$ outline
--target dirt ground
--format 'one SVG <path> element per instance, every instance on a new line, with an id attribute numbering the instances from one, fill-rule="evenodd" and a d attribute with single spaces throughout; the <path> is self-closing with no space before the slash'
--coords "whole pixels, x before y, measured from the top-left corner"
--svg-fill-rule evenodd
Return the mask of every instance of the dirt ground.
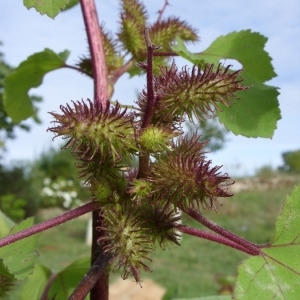
<path id="1" fill-rule="evenodd" d="M 149 279 L 145 279 L 142 283 L 142 288 L 134 282 L 130 280 L 123 280 L 121 279 L 116 282 L 110 286 L 109 295 L 109 300 L 161 300 L 166 291 L 165 289 Z"/>

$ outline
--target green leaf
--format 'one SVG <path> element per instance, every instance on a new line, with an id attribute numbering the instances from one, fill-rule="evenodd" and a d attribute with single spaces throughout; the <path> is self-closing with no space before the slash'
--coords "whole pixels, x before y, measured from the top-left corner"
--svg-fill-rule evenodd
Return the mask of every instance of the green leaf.
<path id="1" fill-rule="evenodd" d="M 40 299 L 51 275 L 51 271 L 46 267 L 41 265 L 36 265 L 33 274 L 32 273 L 24 283 L 20 292 L 20 300 L 36 299 Z"/>
<path id="2" fill-rule="evenodd" d="M 195 54 L 190 52 L 186 47 L 183 41 L 183 40 L 178 37 L 176 39 L 177 44 L 172 46 L 171 49 L 176 53 L 182 57 L 186 59 L 196 65 L 199 65 L 205 63 L 205 61 L 202 57 L 202 56 L 196 53 Z"/>
<path id="3" fill-rule="evenodd" d="M 0 238 L 6 236 L 9 231 L 15 224 L 10 218 L 8 218 L 0 209 Z"/>
<path id="4" fill-rule="evenodd" d="M 276 76 L 276 74 L 271 63 L 271 58 L 264 49 L 265 43 L 267 42 L 267 38 L 256 32 L 251 32 L 251 30 L 244 30 L 237 32 L 233 32 L 218 38 L 204 51 L 200 54 L 205 61 L 212 63 L 218 63 L 220 59 L 228 58 L 237 60 L 242 64 L 246 72 L 250 74 L 259 81 L 264 82 L 271 79 Z"/>
<path id="5" fill-rule="evenodd" d="M 78 4 L 79 2 L 79 0 L 69 0 L 69 1 L 65 8 L 62 9 L 62 11 L 65 11 L 72 8 Z"/>
<path id="6" fill-rule="evenodd" d="M 84 257 L 86 258 L 81 258 L 77 260 L 56 275 L 55 279 L 52 284 L 49 292 L 48 297 L 51 299 L 55 297 L 55 300 L 64 300 L 68 298 L 82 279 L 88 270 L 90 266 L 90 257 Z"/>
<path id="7" fill-rule="evenodd" d="M 33 115 L 34 113 L 34 109 L 29 96 L 28 93 L 30 89 L 39 86 L 42 82 L 44 76 L 49 72 L 65 66 L 65 62 L 70 52 L 66 50 L 58 54 L 49 49 L 46 49 L 42 52 L 36 53 L 29 57 L 24 61 L 12 72 L 5 78 L 4 85 L 4 106 L 7 113 L 12 119 L 15 122 L 19 122 Z"/>
<path id="8" fill-rule="evenodd" d="M 253 87 L 244 92 L 238 92 L 237 96 L 241 99 L 234 101 L 235 103 L 229 107 L 222 104 L 218 106 L 223 110 L 217 113 L 220 122 L 224 124 L 227 129 L 231 131 L 236 135 L 240 134 L 247 137 L 255 137 L 272 138 L 274 132 L 277 127 L 277 122 L 281 117 L 278 100 L 277 97 L 279 93 L 277 89 L 271 86 L 264 84 L 247 74 L 243 74 L 244 81 L 245 85 L 249 86 L 253 85 Z"/>
<path id="9" fill-rule="evenodd" d="M 299 299 L 300 291 L 300 200 L 300 185 L 298 185 L 287 198 L 285 202 L 281 213 L 276 223 L 275 233 L 270 245 L 263 247 L 261 255 L 252 257 L 243 262 L 238 269 L 238 274 L 234 291 L 235 299 L 252 300 L 256 300 L 259 294 L 259 299 L 269 300 L 274 299 Z"/>
<path id="10" fill-rule="evenodd" d="M 52 18 L 53 18 L 60 13 L 59 12 L 65 9 L 69 3 L 70 2 L 75 2 L 72 0 L 23 0 L 24 5 L 29 9 L 31 8 L 35 8 L 41 15 L 45 14 Z"/>
<path id="11" fill-rule="evenodd" d="M 15 278 L 19 280 L 24 280 L 27 276 L 33 272 L 34 266 L 35 261 L 38 256 L 38 252 L 35 250 L 38 239 L 41 234 L 37 234 L 18 241 L 9 245 L 0 248 L 0 263 L 2 262 L 9 272 L 14 275 Z M 33 224 L 33 218 L 28 218 L 19 224 L 14 227 L 10 233 L 11 234 L 18 232 L 29 227 Z"/>
<path id="12" fill-rule="evenodd" d="M 245 85 L 253 87 L 245 92 L 236 93 L 241 98 L 230 107 L 225 107 L 224 105 L 220 105 L 223 111 L 217 113 L 220 122 L 224 124 L 226 128 L 234 133 L 249 137 L 260 137 L 271 138 L 275 131 L 277 122 L 281 117 L 277 97 L 279 93 L 277 88 L 264 84 L 264 82 L 271 79 L 276 76 L 272 65 L 270 55 L 263 49 L 267 40 L 263 35 L 248 30 L 244 30 L 239 32 L 233 32 L 218 38 L 204 51 L 200 53 L 190 53 L 182 41 L 177 37 L 177 45 L 173 47 L 173 51 L 190 61 L 196 65 L 208 63 L 218 65 L 221 59 L 234 59 L 241 63 L 244 69 L 242 75 Z"/>

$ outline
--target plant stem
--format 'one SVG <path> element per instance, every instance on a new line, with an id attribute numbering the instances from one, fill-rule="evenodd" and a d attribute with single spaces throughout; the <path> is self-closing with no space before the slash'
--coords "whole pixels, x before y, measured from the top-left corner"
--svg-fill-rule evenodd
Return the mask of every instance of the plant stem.
<path id="1" fill-rule="evenodd" d="M 89 74 L 85 72 L 81 69 L 78 67 L 70 65 L 65 64 L 65 66 L 63 67 L 75 70 L 81 73 L 82 74 L 83 74 L 92 78 L 94 77 Z"/>
<path id="2" fill-rule="evenodd" d="M 150 125 L 152 120 L 153 112 L 155 101 L 153 82 L 153 52 L 156 47 L 151 43 L 151 41 L 148 28 L 145 28 L 144 32 L 145 34 L 145 39 L 147 47 L 147 66 L 146 70 L 147 84 L 147 102 L 146 106 L 141 127 L 143 129 Z"/>
<path id="3" fill-rule="evenodd" d="M 0 247 L 7 245 L 30 236 L 46 230 L 59 225 L 65 222 L 69 221 L 82 215 L 95 210 L 99 208 L 99 203 L 94 201 L 93 201 L 74 209 L 54 218 L 35 225 L 31 227 L 11 235 L 4 238 L 0 240 Z"/>
<path id="4" fill-rule="evenodd" d="M 203 225 L 208 228 L 220 235 L 243 247 L 248 249 L 248 250 L 252 252 L 252 255 L 257 255 L 261 254 L 261 250 L 260 250 L 259 246 L 256 245 L 239 236 L 236 235 L 222 227 L 204 217 L 203 215 L 192 209 L 186 209 L 188 210 L 184 210 L 184 212 Z"/>
<path id="5" fill-rule="evenodd" d="M 102 37 L 103 35 L 100 28 L 98 20 L 97 12 L 94 0 L 80 0 L 81 7 L 83 15 L 85 25 L 88 41 L 91 57 L 93 70 L 94 84 L 94 100 L 100 103 L 105 110 L 109 98 L 108 87 L 108 76 L 104 50 Z"/>
<path id="6" fill-rule="evenodd" d="M 159 13 L 157 21 L 156 20 L 157 23 L 161 21 L 162 16 L 167 6 L 169 5 L 168 0 L 165 0 L 165 2 L 163 8 L 157 12 Z"/>
<path id="7" fill-rule="evenodd" d="M 108 265 L 113 256 L 110 254 L 106 254 L 106 255 L 102 253 L 103 254 L 99 255 L 95 261 L 92 266 L 69 298 L 69 300 L 78 300 L 85 299 L 85 298 L 94 286 L 95 284 L 103 274 L 107 268 Z M 104 299 L 99 295 L 97 299 Z"/>
<path id="8" fill-rule="evenodd" d="M 141 129 L 143 130 L 151 124 L 153 115 L 155 100 L 154 90 L 153 83 L 153 52 L 157 47 L 152 44 L 151 41 L 148 28 L 145 28 L 144 32 L 145 34 L 145 40 L 147 48 L 147 64 L 146 68 L 147 86 L 147 102 L 142 122 Z M 150 156 L 148 151 L 144 151 L 141 148 L 141 152 L 139 156 L 139 170 L 137 178 L 143 178 L 147 176 L 148 172 L 149 164 L 149 160 Z"/>
<path id="9" fill-rule="evenodd" d="M 94 0 L 80 0 L 85 26 L 87 34 L 93 69 L 94 81 L 94 101 L 99 103 L 104 110 L 108 104 L 109 98 L 109 88 L 108 75 L 103 43 L 103 35 L 100 28 Z M 108 273 L 101 275 L 96 282 L 90 294 L 90 300 L 96 300 L 100 299 L 104 300 L 108 300 Z M 97 259 L 99 248 L 97 241 L 103 234 L 103 232 L 96 231 L 97 223 L 98 220 L 101 215 L 101 210 L 93 212 L 92 229 L 92 238 L 91 261 L 92 266 Z"/>
<path id="10" fill-rule="evenodd" d="M 97 261 L 99 257 L 103 257 L 103 254 L 102 249 L 98 244 L 98 239 L 103 235 L 103 231 L 100 231 L 96 229 L 99 225 L 100 228 L 103 220 L 102 213 L 102 209 L 99 210 L 95 211 L 93 211 L 92 222 L 92 236 L 91 259 L 91 265 L 93 265 Z M 92 300 L 96 300 L 100 299 L 107 300 L 109 299 L 109 271 L 107 271 L 101 274 L 101 275 L 96 282 L 94 282 L 95 285 L 91 288 L 90 293 L 90 299 Z"/>
<path id="11" fill-rule="evenodd" d="M 183 233 L 202 238 L 208 240 L 216 242 L 227 246 L 241 251 L 251 255 L 256 255 L 258 254 L 250 250 L 222 236 L 210 233 L 210 232 L 205 231 L 195 228 L 190 227 L 185 225 L 179 225 L 179 226 L 175 228 Z"/>
<path id="12" fill-rule="evenodd" d="M 120 77 L 132 67 L 134 63 L 134 59 L 132 58 L 121 67 L 111 74 L 112 82 L 114 85 Z"/>
<path id="13" fill-rule="evenodd" d="M 58 274 L 51 274 L 51 275 L 44 290 L 42 295 L 40 299 L 41 300 L 48 300 L 48 293 L 54 280 L 55 280 Z"/>

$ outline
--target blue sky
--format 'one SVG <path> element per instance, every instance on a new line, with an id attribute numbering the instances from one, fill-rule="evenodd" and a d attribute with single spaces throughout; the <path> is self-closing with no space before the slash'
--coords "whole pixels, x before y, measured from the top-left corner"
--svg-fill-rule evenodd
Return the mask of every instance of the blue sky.
<path id="1" fill-rule="evenodd" d="M 207 156 L 217 165 L 224 165 L 223 170 L 234 175 L 251 174 L 262 165 L 271 165 L 276 167 L 282 164 L 281 153 L 287 151 L 300 149 L 300 70 L 300 9 L 299 0 L 274 1 L 266 0 L 241 1 L 237 0 L 225 1 L 221 0 L 209 1 L 192 0 L 188 1 L 176 0 L 169 0 L 170 4 L 165 12 L 165 16 L 174 15 L 187 20 L 193 27 L 198 29 L 201 41 L 195 45 L 187 47 L 192 51 L 199 52 L 207 48 L 214 39 L 229 32 L 247 29 L 259 32 L 269 38 L 265 48 L 273 59 L 273 65 L 278 76 L 268 84 L 280 87 L 280 93 L 279 100 L 283 118 L 278 122 L 276 131 L 272 139 L 250 139 L 232 134 L 228 136 L 228 142 L 223 150 Z M 5 55 L 5 59 L 9 64 L 16 66 L 30 55 L 48 48 L 58 52 L 69 49 L 71 54 L 67 62 L 74 65 L 80 56 L 87 53 L 87 43 L 80 9 L 77 7 L 59 15 L 53 20 L 45 16 L 40 16 L 34 9 L 28 10 L 23 6 L 22 1 L 12 0 L 10 1 L 0 1 L 0 39 L 3 43 L 1 50 Z M 43 85 L 30 92 L 42 96 L 44 100 L 40 109 L 39 115 L 43 122 L 40 126 L 34 125 L 29 133 L 18 131 L 16 140 L 6 142 L 8 150 L 4 158 L 6 163 L 10 161 L 32 160 L 51 146 L 58 146 L 62 140 L 52 141 L 52 134 L 45 132 L 51 120 L 50 111 L 59 111 L 59 105 L 68 103 L 72 100 L 91 98 L 93 92 L 92 81 L 88 78 L 71 70 L 59 70 L 50 73 L 44 77 Z M 123 103 L 131 103 L 135 100 L 137 92 L 144 88 L 144 78 L 129 80 L 126 74 L 118 83 L 115 89 L 114 98 Z M 97 1 L 99 20 L 106 23 L 106 27 L 115 32 L 118 26 L 117 20 L 119 1 L 115 0 L 107 1 Z M 164 0 L 144 1 L 149 11 L 151 20 L 156 20 L 157 12 L 163 5 Z"/>

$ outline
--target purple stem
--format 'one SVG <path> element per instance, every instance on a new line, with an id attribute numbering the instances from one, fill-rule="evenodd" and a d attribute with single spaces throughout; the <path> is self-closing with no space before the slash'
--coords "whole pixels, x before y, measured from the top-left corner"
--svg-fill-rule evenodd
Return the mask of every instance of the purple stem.
<path id="1" fill-rule="evenodd" d="M 93 70 L 94 84 L 94 101 L 99 101 L 103 108 L 105 109 L 109 98 L 108 87 L 108 75 L 103 44 L 101 29 L 99 25 L 96 7 L 94 1 L 95 0 L 80 0 L 81 7 L 83 15 L 85 25 L 88 41 L 91 57 Z"/>
<path id="2" fill-rule="evenodd" d="M 197 221 L 206 227 L 210 229 L 218 234 L 247 249 L 252 252 L 252 255 L 257 255 L 261 254 L 261 250 L 260 250 L 259 246 L 256 245 L 248 241 L 241 237 L 236 235 L 220 226 L 204 217 L 203 215 L 192 209 L 186 209 L 188 210 L 184 210 L 184 212 Z"/>
<path id="3" fill-rule="evenodd" d="M 32 226 L 28 228 L 16 233 L 6 237 L 0 240 L 0 247 L 5 246 L 17 241 L 38 233 L 59 225 L 87 213 L 99 208 L 99 203 L 94 201 L 93 201 L 74 209 L 54 218 Z"/>
<path id="4" fill-rule="evenodd" d="M 147 80 L 147 102 L 142 123 L 141 128 L 145 128 L 150 125 L 150 124 L 152 120 L 154 105 L 155 99 L 154 95 L 153 78 L 153 52 L 156 47 L 151 43 L 151 40 L 149 34 L 149 29 L 145 27 L 144 33 L 145 31 L 145 39 L 147 47 L 147 69 L 146 67 L 147 75 L 146 73 Z"/>
<path id="5" fill-rule="evenodd" d="M 177 226 L 177 230 L 190 235 L 202 238 L 208 240 L 216 242 L 230 247 L 241 251 L 251 255 L 257 255 L 257 254 L 250 250 L 222 236 L 218 235 L 205 231 L 183 225 Z"/>
<path id="6" fill-rule="evenodd" d="M 105 254 L 101 253 L 97 258 L 85 276 L 84 276 L 82 280 L 77 286 L 68 300 L 72 300 L 85 299 L 85 298 L 94 286 L 95 284 L 103 274 L 107 268 L 111 259 L 113 258 L 113 254 Z M 101 299 L 103 298 L 99 298 L 97 299 Z"/>
<path id="7" fill-rule="evenodd" d="M 91 57 L 93 69 L 94 87 L 94 101 L 100 103 L 103 109 L 105 109 L 109 102 L 109 89 L 108 74 L 104 50 L 103 40 L 103 36 L 98 20 L 97 11 L 95 5 L 94 0 L 80 0 L 88 41 Z M 103 274 L 95 284 L 90 294 L 90 299 L 93 300 L 99 299 L 108 300 L 108 272 L 107 274 Z M 104 233 L 95 231 L 95 223 L 96 225 L 99 217 L 101 220 L 101 209 L 98 210 L 93 212 L 92 221 L 93 219 L 91 259 L 92 266 L 97 258 L 99 248 L 97 241 Z"/>
<path id="8" fill-rule="evenodd" d="M 51 275 L 44 290 L 42 295 L 40 299 L 41 300 L 48 300 L 48 294 L 50 289 L 53 282 L 56 278 L 58 274 L 51 274 Z"/>
<path id="9" fill-rule="evenodd" d="M 151 42 L 148 28 L 145 28 L 144 32 L 147 49 L 147 64 L 146 68 L 147 86 L 147 102 L 142 122 L 141 128 L 144 129 L 148 127 L 151 124 L 154 110 L 155 98 L 154 94 L 153 79 L 153 52 L 156 47 Z M 142 151 L 139 156 L 139 170 L 137 178 L 145 178 L 148 174 L 149 165 L 149 161 L 150 155 L 148 151 Z"/>

